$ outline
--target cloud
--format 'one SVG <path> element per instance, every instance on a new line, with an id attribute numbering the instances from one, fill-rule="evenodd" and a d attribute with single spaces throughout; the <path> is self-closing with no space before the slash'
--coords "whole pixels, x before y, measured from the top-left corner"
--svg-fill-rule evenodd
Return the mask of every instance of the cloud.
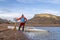
<path id="1" fill-rule="evenodd" d="M 5 14 L 0 14 L 0 18 L 1 18 L 9 20 L 13 20 L 13 18 L 18 18 L 23 14 L 19 13 L 3 13 Z M 28 19 L 32 18 L 34 16 L 31 14 L 25 14 L 24 12 L 25 17 Z"/>
<path id="2" fill-rule="evenodd" d="M 56 14 L 60 12 L 58 11 L 46 9 L 44 9 L 44 10 L 40 12 L 45 13 L 51 13 Z"/>
<path id="3" fill-rule="evenodd" d="M 3 13 L 5 14 L 0 14 L 0 17 L 9 17 L 13 18 L 19 16 L 20 16 L 20 14 L 14 13 Z"/>
<path id="4" fill-rule="evenodd" d="M 34 9 L 32 10 L 36 13 L 34 14 L 41 14 L 42 12 L 42 14 L 46 13 L 55 15 L 60 16 L 60 11 L 49 9 Z"/>
<path id="5" fill-rule="evenodd" d="M 60 0 L 16 0 L 16 1 L 24 3 L 38 3 L 39 2 L 50 3 L 60 4 Z"/>
<path id="6" fill-rule="evenodd" d="M 18 18 L 22 15 L 21 11 L 20 13 L 14 12 L 12 12 L 8 10 L 0 10 L 0 18 L 6 19 L 10 19 L 10 20 L 14 18 Z M 29 14 L 28 15 L 25 11 L 25 13 L 22 13 L 29 19 L 34 15 Z"/>
<path id="7" fill-rule="evenodd" d="M 9 20 L 13 20 L 13 18 L 17 18 L 21 15 L 17 13 L 13 13 L 9 12 L 11 13 L 6 13 L 0 14 L 0 18 L 1 18 Z"/>
<path id="8" fill-rule="evenodd" d="M 18 18 L 23 14 L 29 19 L 33 17 L 34 17 L 35 14 L 40 14 L 47 13 L 60 16 L 59 12 L 60 14 L 60 12 L 56 10 L 48 9 L 43 9 L 31 8 L 33 9 L 26 8 L 28 9 L 24 9 L 22 13 L 22 11 L 16 12 L 12 12 L 9 10 L 3 10 L 1 11 L 0 9 L 0 18 L 4 18 L 12 20 L 10 19 L 12 18 L 16 18 L 14 17 Z M 21 10 L 21 9 L 20 8 L 20 10 Z"/>
<path id="9" fill-rule="evenodd" d="M 0 17 L 15 17 L 20 14 L 17 13 L 15 12 L 10 11 L 12 10 L 4 9 L 0 9 Z"/>
<path id="10" fill-rule="evenodd" d="M 32 15 L 32 18 L 35 14 L 46 13 L 47 13 L 60 16 L 60 11 L 58 10 L 52 9 L 40 8 L 26 8 L 21 10 L 24 10 L 20 12 L 23 13 L 28 16 L 31 17 Z"/>
<path id="11" fill-rule="evenodd" d="M 0 17 L 14 17 L 18 14 L 12 12 L 11 10 L 5 9 L 0 9 Z"/>
<path id="12" fill-rule="evenodd" d="M 34 14 L 46 13 L 47 13 L 60 16 L 60 11 L 51 9 L 44 9 L 38 8 L 40 9 L 36 8 L 31 8 L 33 9 L 29 8 L 31 9 L 27 8 L 23 10 L 23 13 L 27 15 L 27 13 L 30 17 L 36 15 Z"/>
<path id="13" fill-rule="evenodd" d="M 6 13 L 12 12 L 10 10 L 6 9 L 0 9 L 0 14 L 3 13 L 1 14 Z"/>

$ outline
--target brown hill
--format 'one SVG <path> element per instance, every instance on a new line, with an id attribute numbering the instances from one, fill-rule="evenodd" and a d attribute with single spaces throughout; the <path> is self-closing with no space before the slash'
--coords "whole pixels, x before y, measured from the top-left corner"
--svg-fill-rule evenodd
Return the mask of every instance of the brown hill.
<path id="1" fill-rule="evenodd" d="M 50 14 L 35 14 L 35 15 L 32 19 L 28 20 L 27 25 L 34 26 L 40 26 L 41 24 L 44 25 L 50 24 L 48 25 L 53 24 L 60 24 L 60 16 L 58 16 Z"/>

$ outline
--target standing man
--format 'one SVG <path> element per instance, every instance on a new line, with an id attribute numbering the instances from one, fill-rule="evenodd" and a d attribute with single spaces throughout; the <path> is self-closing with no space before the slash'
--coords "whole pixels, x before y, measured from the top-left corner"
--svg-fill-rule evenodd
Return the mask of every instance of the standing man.
<path id="1" fill-rule="evenodd" d="M 22 16 L 16 20 L 20 20 L 19 31 L 22 26 L 22 31 L 24 31 L 24 27 L 26 22 L 27 22 L 27 18 L 23 16 L 25 15 L 22 14 Z"/>

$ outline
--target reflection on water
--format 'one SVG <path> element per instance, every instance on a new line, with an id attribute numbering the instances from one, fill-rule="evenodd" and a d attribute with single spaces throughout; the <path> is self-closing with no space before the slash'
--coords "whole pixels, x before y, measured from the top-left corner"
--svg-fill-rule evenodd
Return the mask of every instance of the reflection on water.
<path id="1" fill-rule="evenodd" d="M 60 27 L 36 27 L 36 29 L 42 29 L 50 31 L 50 32 L 45 33 L 41 32 L 25 32 L 25 33 L 28 37 L 29 39 L 34 40 L 60 40 Z M 34 26 L 34 28 L 35 28 L 35 27 Z"/>

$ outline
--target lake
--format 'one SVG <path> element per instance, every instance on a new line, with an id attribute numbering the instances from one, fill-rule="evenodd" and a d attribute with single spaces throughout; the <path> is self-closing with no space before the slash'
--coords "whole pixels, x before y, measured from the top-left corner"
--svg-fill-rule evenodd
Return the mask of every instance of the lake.
<path id="1" fill-rule="evenodd" d="M 30 40 L 60 40 L 60 27 L 35 27 L 33 28 L 40 29 L 47 30 L 50 31 L 46 33 L 36 32 L 25 32 L 25 33 Z"/>

